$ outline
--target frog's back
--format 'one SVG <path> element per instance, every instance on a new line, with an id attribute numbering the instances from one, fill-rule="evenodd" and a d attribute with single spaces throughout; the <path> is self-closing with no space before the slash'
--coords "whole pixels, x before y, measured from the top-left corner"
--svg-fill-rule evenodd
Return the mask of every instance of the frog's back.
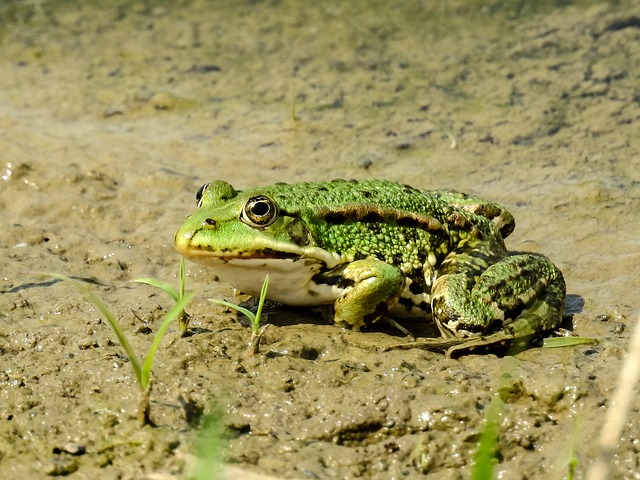
<path id="1" fill-rule="evenodd" d="M 316 208 L 329 208 L 355 204 L 370 204 L 388 208 L 432 215 L 446 206 L 445 202 L 427 192 L 419 190 L 410 186 L 384 180 L 336 180 L 325 182 L 305 182 L 294 184 L 277 184 L 259 189 L 274 199 L 283 210 L 292 212 Z"/>
<path id="2" fill-rule="evenodd" d="M 332 181 L 322 182 L 305 182 L 294 184 L 281 183 L 256 189 L 272 197 L 283 211 L 293 214 L 308 214 L 322 210 L 323 214 L 331 210 L 336 221 L 363 220 L 357 215 L 368 215 L 371 220 L 378 214 L 380 221 L 393 223 L 394 215 L 399 212 L 399 218 L 410 219 L 405 213 L 419 214 L 422 221 L 413 222 L 415 226 L 429 230 L 438 222 L 448 230 L 457 228 L 463 230 L 476 226 L 487 233 L 505 238 L 514 230 L 515 223 L 511 214 L 498 204 L 484 200 L 474 196 L 451 190 L 421 190 L 407 185 L 385 180 L 349 180 L 337 179 Z M 351 207 L 357 204 L 362 205 L 377 206 L 375 209 L 355 209 Z M 347 215 L 342 218 L 338 218 L 341 211 Z"/>

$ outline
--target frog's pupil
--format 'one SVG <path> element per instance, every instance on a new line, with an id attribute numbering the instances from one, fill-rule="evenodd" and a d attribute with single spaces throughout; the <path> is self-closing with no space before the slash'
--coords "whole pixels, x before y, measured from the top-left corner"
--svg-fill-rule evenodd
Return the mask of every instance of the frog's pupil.
<path id="1" fill-rule="evenodd" d="M 253 204 L 251 210 L 252 215 L 261 216 L 267 215 L 270 211 L 270 206 L 267 202 L 263 201 L 260 201 Z"/>

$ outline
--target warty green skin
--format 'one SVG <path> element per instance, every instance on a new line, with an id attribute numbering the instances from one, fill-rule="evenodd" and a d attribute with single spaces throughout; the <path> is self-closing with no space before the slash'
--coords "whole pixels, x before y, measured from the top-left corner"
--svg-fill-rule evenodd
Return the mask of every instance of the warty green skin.
<path id="1" fill-rule="evenodd" d="M 381 180 L 355 181 L 335 180 L 331 182 L 280 184 L 238 191 L 226 182 L 216 181 L 203 186 L 197 193 L 198 208 L 175 234 L 175 248 L 188 259 L 211 265 L 220 279 L 247 293 L 257 295 L 267 272 L 271 277 L 267 298 L 289 305 L 333 305 L 337 324 L 356 329 L 366 327 L 389 312 L 393 316 L 407 313 L 432 317 L 444 337 L 494 336 L 496 340 L 530 335 L 555 328 L 560 324 L 564 310 L 565 285 L 561 272 L 544 256 L 532 254 L 509 254 L 503 239 L 512 232 L 515 225 L 512 215 L 497 204 L 455 191 L 422 191 L 409 186 Z"/>

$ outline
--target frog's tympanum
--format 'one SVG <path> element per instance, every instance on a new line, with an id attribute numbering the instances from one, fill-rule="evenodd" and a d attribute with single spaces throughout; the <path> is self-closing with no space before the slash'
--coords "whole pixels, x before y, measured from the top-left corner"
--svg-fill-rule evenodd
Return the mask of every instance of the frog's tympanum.
<path id="1" fill-rule="evenodd" d="M 432 318 L 444 338 L 524 338 L 559 327 L 564 311 L 565 284 L 560 270 L 545 257 L 537 254 L 507 252 L 504 241 L 516 225 L 511 214 L 497 204 L 455 191 L 424 191 L 406 185 L 380 180 L 279 184 L 238 191 L 226 182 L 218 180 L 202 186 L 197 193 L 198 208 L 175 233 L 175 247 L 185 257 L 211 266 L 219 279 L 246 293 L 258 295 L 266 274 L 270 276 L 267 298 L 288 305 L 309 306 L 332 305 L 335 324 L 357 330 L 372 324 L 384 316 L 401 318 L 407 314 Z"/>

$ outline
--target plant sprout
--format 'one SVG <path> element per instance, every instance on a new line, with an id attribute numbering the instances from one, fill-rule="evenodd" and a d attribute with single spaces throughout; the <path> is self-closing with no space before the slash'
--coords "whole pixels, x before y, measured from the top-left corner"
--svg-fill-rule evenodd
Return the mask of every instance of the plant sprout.
<path id="1" fill-rule="evenodd" d="M 185 296 L 185 266 L 184 255 L 181 259 L 179 271 L 180 285 L 179 290 L 177 290 L 167 283 L 166 283 L 154 278 L 142 278 L 131 280 L 134 282 L 146 284 L 159 288 L 166 293 L 176 302 L 177 302 Z M 190 319 L 189 314 L 183 309 L 178 315 L 178 322 L 181 336 L 184 337 L 186 334 Z"/>
<path id="2" fill-rule="evenodd" d="M 494 478 L 494 468 L 496 455 L 496 451 L 498 447 L 499 433 L 499 426 L 501 419 L 501 414 L 504 407 L 504 402 L 496 394 L 489 404 L 485 418 L 485 424 L 480 437 L 474 457 L 473 467 L 471 477 L 472 480 L 484 480 Z"/>
<path id="3" fill-rule="evenodd" d="M 249 345 L 253 353 L 257 354 L 259 350 L 260 337 L 264 331 L 260 329 L 260 323 L 262 311 L 268 287 L 268 275 L 266 275 L 261 289 L 258 306 L 255 314 L 246 308 L 240 306 L 223 300 L 215 299 L 209 299 L 209 301 L 232 308 L 240 312 L 249 318 L 251 323 L 252 334 Z"/>
<path id="4" fill-rule="evenodd" d="M 202 425 L 196 450 L 197 459 L 192 480 L 217 480 L 223 477 L 221 453 L 224 443 L 224 425 L 222 412 L 216 408 L 213 412 L 205 416 L 202 420 Z"/>
<path id="5" fill-rule="evenodd" d="M 149 350 L 141 363 L 138 359 L 129 341 L 114 316 L 102 301 L 80 282 L 62 274 L 48 274 L 68 283 L 81 293 L 85 298 L 97 307 L 109 323 L 126 355 L 130 362 L 140 390 L 138 405 L 137 416 L 140 426 L 151 424 L 150 417 L 150 395 L 152 386 L 151 375 L 152 366 L 155 354 L 169 325 L 180 313 L 193 297 L 194 293 L 187 294 L 178 299 L 176 303 L 163 318 Z"/>

